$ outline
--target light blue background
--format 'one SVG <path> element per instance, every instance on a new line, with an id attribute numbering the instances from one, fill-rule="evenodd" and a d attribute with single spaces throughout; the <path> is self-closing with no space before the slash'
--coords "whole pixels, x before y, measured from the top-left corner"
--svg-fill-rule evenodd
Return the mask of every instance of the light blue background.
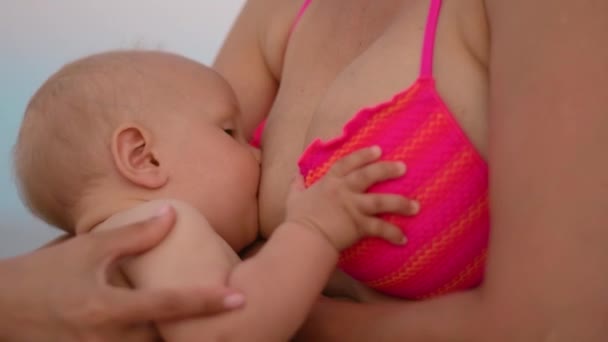
<path id="1" fill-rule="evenodd" d="M 5 0 L 0 2 L 0 258 L 16 255 L 33 249 L 57 235 L 57 231 L 48 227 L 30 215 L 19 201 L 12 174 L 11 152 L 25 106 L 29 98 L 41 83 L 64 63 L 87 54 L 110 49 L 139 47 L 161 49 L 182 54 L 206 63 L 211 62 L 244 0 L 103 0 Z"/>

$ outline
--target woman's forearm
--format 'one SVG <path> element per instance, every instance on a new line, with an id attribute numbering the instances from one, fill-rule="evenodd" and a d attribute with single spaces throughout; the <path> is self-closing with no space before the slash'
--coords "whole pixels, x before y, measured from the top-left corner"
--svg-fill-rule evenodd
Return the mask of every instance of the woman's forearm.
<path id="1" fill-rule="evenodd" d="M 608 341 L 608 297 L 606 293 L 608 274 L 604 271 L 608 265 L 608 200 L 608 160 L 605 156 L 608 143 L 607 87 L 608 81 L 608 47 L 605 35 L 608 30 L 608 2 L 588 0 L 571 1 L 567 0 L 486 0 L 487 15 L 491 25 L 490 91 L 488 135 L 489 139 L 490 193 L 492 224 L 483 302 L 484 311 L 494 324 L 493 332 L 506 341 Z"/>
<path id="2" fill-rule="evenodd" d="M 451 295 L 432 300 L 421 302 L 409 302 L 401 301 L 377 303 L 357 303 L 324 299 L 317 304 L 298 335 L 298 341 L 388 341 L 445 342 L 484 342 L 487 334 L 483 317 L 480 310 L 480 300 L 479 293 L 475 291 Z"/>
<path id="3" fill-rule="evenodd" d="M 9 285 L 14 284 L 14 277 L 11 271 L 11 259 L 0 260 L 0 337 L 0 341 L 10 341 L 15 340 L 16 336 L 13 336 L 18 325 L 13 319 L 13 315 L 18 308 L 14 307 L 15 299 L 17 299 L 13 288 Z"/>

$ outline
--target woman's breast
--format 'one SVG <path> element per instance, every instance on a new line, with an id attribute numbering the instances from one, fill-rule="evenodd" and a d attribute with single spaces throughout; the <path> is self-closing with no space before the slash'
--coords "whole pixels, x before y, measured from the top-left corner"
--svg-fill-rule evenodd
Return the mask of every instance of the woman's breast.
<path id="1" fill-rule="evenodd" d="M 321 33 L 315 30 L 330 29 L 321 24 L 312 29 L 304 20 L 299 32 L 295 32 L 286 55 L 280 90 L 268 119 L 263 141 L 262 179 L 260 189 L 260 217 L 263 234 L 268 235 L 284 218 L 285 201 L 291 181 L 298 171 L 297 162 L 305 148 L 315 139 L 327 140 L 340 135 L 345 124 L 360 110 L 391 99 L 396 94 L 410 87 L 418 77 L 427 7 L 427 1 L 411 1 L 412 5 L 394 17 L 392 23 L 378 24 L 375 35 L 358 35 L 352 28 L 341 33 L 337 30 Z M 466 134 L 482 155 L 486 156 L 486 112 L 487 82 L 485 70 L 471 54 L 458 32 L 462 31 L 455 15 L 450 15 L 449 9 L 442 14 L 435 52 L 435 74 L 438 90 Z M 360 30 L 370 30 L 363 26 Z M 335 40 L 341 43 L 332 45 Z"/>

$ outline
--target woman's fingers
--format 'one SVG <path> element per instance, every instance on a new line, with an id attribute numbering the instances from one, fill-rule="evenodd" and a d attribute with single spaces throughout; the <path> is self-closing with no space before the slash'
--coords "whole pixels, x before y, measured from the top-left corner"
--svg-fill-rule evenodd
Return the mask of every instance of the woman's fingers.
<path id="1" fill-rule="evenodd" d="M 106 301 L 113 304 L 108 306 L 112 311 L 111 316 L 113 320 L 128 323 L 146 321 L 163 321 L 203 315 L 210 315 L 243 306 L 246 298 L 236 291 L 222 288 L 186 288 L 164 289 L 140 289 L 136 291 L 120 288 L 109 288 L 106 297 Z"/>
<path id="2" fill-rule="evenodd" d="M 149 320 L 165 320 L 181 318 L 196 315 L 208 315 L 239 307 L 244 303 L 243 295 L 234 291 L 223 288 L 185 288 L 163 289 L 140 289 L 134 290 L 114 287 L 107 285 L 105 296 L 104 307 L 111 311 L 108 316 L 112 320 L 128 323 Z M 176 216 L 173 208 L 167 206 L 162 208 L 156 216 L 144 221 L 133 224 L 123 228 L 111 231 L 96 233 L 90 236 L 98 240 L 99 250 L 100 255 L 97 260 L 102 260 L 102 273 L 106 273 L 108 268 L 121 258 L 143 253 L 161 243 L 170 231 L 175 222 Z"/>
<path id="3" fill-rule="evenodd" d="M 125 257 L 137 255 L 146 252 L 161 243 L 171 230 L 176 220 L 176 214 L 174 209 L 169 206 L 162 207 L 157 215 L 146 220 L 132 224 L 116 230 L 99 232 L 93 233 L 90 237 L 95 239 L 95 247 L 98 254 L 98 259 L 105 263 L 109 266 L 118 260 Z"/>

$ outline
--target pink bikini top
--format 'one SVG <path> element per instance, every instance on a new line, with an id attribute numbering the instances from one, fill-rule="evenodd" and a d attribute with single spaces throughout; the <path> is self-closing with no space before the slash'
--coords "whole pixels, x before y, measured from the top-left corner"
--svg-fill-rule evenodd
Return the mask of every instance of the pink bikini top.
<path id="1" fill-rule="evenodd" d="M 416 216 L 383 215 L 383 218 L 401 227 L 408 238 L 406 246 L 395 246 L 377 238 L 366 238 L 342 252 L 339 267 L 354 278 L 379 291 L 393 295 L 413 299 L 425 298 L 478 285 L 482 281 L 489 232 L 488 185 L 488 165 L 467 137 L 438 93 L 433 76 L 433 55 L 436 29 L 442 0 L 431 0 L 426 29 L 419 77 L 410 87 L 394 96 L 391 100 L 360 111 L 344 126 L 342 135 L 325 142 L 316 139 L 305 151 L 298 162 L 307 187 L 320 179 L 337 159 L 366 146 L 378 145 L 383 149 L 383 160 L 399 160 L 405 162 L 408 168 L 407 174 L 402 178 L 378 184 L 367 190 L 371 192 L 395 193 L 418 200 L 422 207 Z M 298 16 L 298 21 L 312 1 L 306 0 Z"/>

